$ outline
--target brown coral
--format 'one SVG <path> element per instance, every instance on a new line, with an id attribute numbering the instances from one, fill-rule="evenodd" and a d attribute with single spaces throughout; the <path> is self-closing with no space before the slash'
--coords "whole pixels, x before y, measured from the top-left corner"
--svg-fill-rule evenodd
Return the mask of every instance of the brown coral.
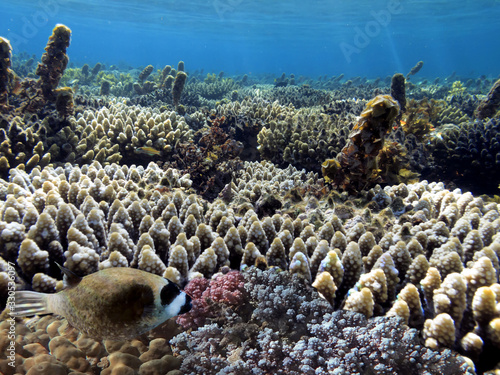
<path id="1" fill-rule="evenodd" d="M 500 80 L 497 80 L 491 88 L 485 100 L 481 102 L 476 110 L 476 117 L 483 119 L 487 117 L 493 117 L 497 111 L 500 106 Z"/>
<path id="2" fill-rule="evenodd" d="M 383 147 L 386 134 L 390 132 L 394 121 L 399 113 L 399 105 L 393 98 L 387 95 L 379 95 L 371 101 L 367 103 L 365 108 L 361 114 L 358 122 L 349 134 L 349 140 L 347 144 L 337 156 L 336 161 L 326 161 L 323 167 L 323 173 L 326 178 L 330 179 L 337 185 L 345 189 L 352 191 L 359 191 L 378 181 L 380 171 L 378 168 L 376 158 Z M 333 171 L 328 169 L 333 162 L 334 166 Z"/>
<path id="3" fill-rule="evenodd" d="M 0 110 L 4 110 L 8 109 L 8 85 L 9 85 L 11 70 L 10 72 L 11 62 L 11 52 L 12 48 L 9 41 L 7 39 L 0 37 Z"/>
<path id="4" fill-rule="evenodd" d="M 68 56 L 66 54 L 66 50 L 69 46 L 70 42 L 71 30 L 64 25 L 58 23 L 54 28 L 49 40 L 42 58 L 42 63 L 38 65 L 36 73 L 40 78 L 42 92 L 44 97 L 49 100 L 54 101 L 55 97 L 55 93 L 54 91 L 57 87 L 67 65 L 69 60 Z"/>

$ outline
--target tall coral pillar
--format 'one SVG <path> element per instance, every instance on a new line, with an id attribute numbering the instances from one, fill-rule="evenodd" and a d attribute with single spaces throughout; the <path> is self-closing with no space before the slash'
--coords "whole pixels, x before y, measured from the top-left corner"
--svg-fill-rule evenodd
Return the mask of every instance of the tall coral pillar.
<path id="1" fill-rule="evenodd" d="M 71 30 L 63 24 L 57 24 L 53 30 L 52 34 L 49 38 L 49 40 L 42 58 L 42 63 L 39 63 L 36 72 L 40 79 L 42 91 L 45 98 L 52 101 L 55 99 L 55 90 L 57 87 L 67 65 L 69 60 L 66 51 L 70 43 Z"/>

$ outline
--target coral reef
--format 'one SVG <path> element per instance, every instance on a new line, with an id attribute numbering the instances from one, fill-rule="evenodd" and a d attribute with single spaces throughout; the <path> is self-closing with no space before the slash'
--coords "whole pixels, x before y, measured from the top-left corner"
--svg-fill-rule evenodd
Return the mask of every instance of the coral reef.
<path id="1" fill-rule="evenodd" d="M 408 101 L 406 112 L 402 126 L 405 133 L 414 135 L 420 141 L 424 140 L 434 129 L 433 122 L 437 127 L 438 117 L 440 112 L 443 111 L 443 104 L 435 100 L 424 98 L 423 100 L 417 101 L 413 99 Z"/>
<path id="2" fill-rule="evenodd" d="M 471 195 L 444 189 L 443 184 L 423 183 L 371 189 L 363 199 L 366 206 L 343 223 L 335 213 L 341 214 L 339 206 L 332 210 L 328 200 L 318 201 L 312 188 L 316 177 L 291 169 L 281 170 L 269 163 L 247 163 L 239 178 L 231 183 L 227 203 L 217 200 L 211 204 L 179 188 L 183 179 L 172 170 L 162 171 L 152 162 L 148 168 L 111 165 L 103 167 L 96 162 L 81 168 L 68 165 L 56 169 L 35 167 L 29 174 L 21 169 L 11 169 L 11 182 L 3 182 L 0 229 L 2 258 L 19 265 L 17 276 L 34 286 L 36 280 L 47 280 L 44 288 L 55 290 L 59 273 L 50 265 L 52 259 L 66 264 L 84 275 L 102 267 L 134 265 L 168 277 L 181 284 L 191 280 L 203 283 L 193 291 L 221 305 L 219 310 L 202 298 L 196 316 L 214 318 L 211 312 L 222 311 L 218 316 L 240 308 L 242 298 L 217 293 L 217 284 L 234 273 L 217 276 L 208 284 L 197 277 L 211 278 L 222 266 L 240 267 L 276 265 L 289 270 L 306 285 L 321 283 L 318 275 L 326 271 L 332 278 L 317 287 L 333 306 L 360 312 L 366 316 L 396 315 L 408 320 L 410 327 L 422 329 L 424 320 L 446 313 L 453 320 L 457 334 L 456 342 L 439 338 L 438 330 L 429 328 L 428 343 L 436 348 L 445 345 L 458 350 L 460 339 L 472 330 L 476 318 L 483 327 L 489 327 L 491 315 L 473 315 L 473 306 L 487 303 L 474 296 L 481 286 L 493 287 L 498 281 L 498 206 Z M 256 213 L 262 197 L 273 195 L 282 205 L 270 211 L 262 211 L 260 220 Z M 483 354 L 494 350 L 489 340 L 491 328 L 475 332 L 485 341 Z M 437 282 L 425 282 L 432 270 L 437 270 Z M 299 190 L 303 195 L 298 204 L 290 193 Z M 460 289 L 461 301 L 454 301 Z M 82 259 L 89 259 L 83 269 Z M 280 214 L 284 208 L 290 214 Z"/>
<path id="3" fill-rule="evenodd" d="M 187 143 L 179 143 L 173 153 L 171 160 L 168 164 L 175 168 L 182 170 L 190 176 L 199 194 L 205 198 L 213 200 L 231 180 L 233 175 L 241 166 L 241 162 L 238 157 L 243 148 L 241 142 L 236 141 L 231 137 L 233 129 L 228 129 L 229 133 L 224 132 L 224 128 L 227 128 L 226 118 L 223 115 L 220 119 L 216 117 L 209 120 L 210 126 L 202 129 L 195 134 L 196 143 L 192 142 Z"/>
<path id="4" fill-rule="evenodd" d="M 391 373 L 462 374 L 499 371 L 500 331 L 499 301 L 500 209 L 498 196 L 479 196 L 498 193 L 500 150 L 498 110 L 498 77 L 471 78 L 454 74 L 443 79 L 411 78 L 424 65 L 421 61 L 407 74 L 373 78 L 323 75 L 317 78 L 288 74 L 257 74 L 239 75 L 187 70 L 183 60 L 176 65 L 147 66 L 68 64 L 69 28 L 57 25 L 37 68 L 34 57 L 22 52 L 11 56 L 9 42 L 0 38 L 0 306 L 10 306 L 8 286 L 53 294 L 65 286 L 56 262 L 82 276 L 111 267 L 133 267 L 168 278 L 193 296 L 193 311 L 131 341 L 96 341 L 70 328 L 65 319 L 53 316 L 8 320 L 8 308 L 0 320 L 0 372 L 7 374 L 304 374 L 387 374 Z M 16 339 L 6 339 L 15 322 Z"/>
<path id="5" fill-rule="evenodd" d="M 329 304 L 306 287 L 300 279 L 274 269 L 265 272 L 253 268 L 242 273 L 246 280 L 245 287 L 250 297 L 239 311 L 231 309 L 208 324 L 190 333 L 181 333 L 172 340 L 174 351 L 184 357 L 181 369 L 185 374 L 249 374 L 290 374 L 347 373 L 351 374 L 386 373 L 473 374 L 464 360 L 447 350 L 436 352 L 421 345 L 416 330 L 405 327 L 399 319 L 382 317 L 367 320 L 362 314 L 345 311 L 332 312 Z"/>
<path id="6" fill-rule="evenodd" d="M 5 131 L 2 153 L 12 167 L 25 162 L 29 170 L 37 165 L 45 166 L 50 161 L 89 163 L 94 160 L 101 162 L 117 162 L 121 160 L 128 162 L 147 164 L 151 158 L 145 158 L 140 148 L 149 147 L 163 154 L 171 154 L 176 144 L 190 140 L 193 135 L 183 117 L 178 117 L 173 112 L 145 109 L 120 103 L 111 103 L 106 106 L 102 106 L 99 110 L 89 109 L 78 114 L 76 118 L 71 116 L 63 123 L 64 127 L 56 134 L 52 129 L 51 119 L 40 120 L 35 117 L 24 120 L 18 117 L 8 121 L 4 120 Z M 61 110 L 65 116 L 72 108 L 71 101 L 60 98 Z M 58 90 L 60 96 L 71 95 L 71 91 Z"/>
<path id="7" fill-rule="evenodd" d="M 499 173 L 498 164 L 500 160 L 500 144 L 497 135 L 500 130 L 500 123 L 499 119 L 477 120 L 470 122 L 465 122 L 458 125 L 451 124 L 440 127 L 439 133 L 431 138 L 431 160 L 423 177 L 431 179 L 438 177 L 446 182 L 452 182 L 469 190 L 474 193 L 497 194 Z"/>
<path id="8" fill-rule="evenodd" d="M 346 145 L 348 133 L 346 127 L 354 118 L 354 108 L 359 107 L 358 103 L 349 101 L 331 102 L 329 107 L 324 112 L 316 110 L 305 110 L 294 111 L 289 107 L 283 107 L 272 104 L 277 108 L 266 117 L 266 123 L 260 131 L 257 137 L 260 153 L 262 157 L 284 167 L 289 163 L 297 167 L 319 172 L 320 166 L 324 159 L 334 156 Z"/>

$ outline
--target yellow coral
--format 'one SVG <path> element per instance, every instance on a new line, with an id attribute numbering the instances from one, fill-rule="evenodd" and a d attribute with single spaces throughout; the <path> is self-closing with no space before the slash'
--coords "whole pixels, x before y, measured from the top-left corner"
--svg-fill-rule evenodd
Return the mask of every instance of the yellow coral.
<path id="1" fill-rule="evenodd" d="M 461 81 L 457 81 L 453 82 L 451 90 L 449 92 L 450 96 L 461 96 L 465 93 L 466 89 L 463 85 Z"/>

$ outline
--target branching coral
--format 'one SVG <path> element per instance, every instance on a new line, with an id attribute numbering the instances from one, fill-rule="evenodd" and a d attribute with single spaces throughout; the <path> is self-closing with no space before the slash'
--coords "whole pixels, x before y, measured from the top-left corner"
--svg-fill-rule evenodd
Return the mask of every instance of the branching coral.
<path id="1" fill-rule="evenodd" d="M 458 125 L 451 124 L 440 128 L 440 133 L 430 139 L 431 143 L 431 158 L 424 178 L 439 178 L 445 181 L 452 181 L 459 186 L 475 192 L 494 194 L 498 193 L 497 182 L 499 174 L 498 163 L 500 159 L 500 143 L 496 136 L 500 128 L 500 120 L 496 119 L 476 120 L 472 122 L 465 122 Z"/>
<path id="2" fill-rule="evenodd" d="M 194 278 L 183 290 L 193 298 L 192 303 L 193 306 L 191 311 L 177 318 L 177 322 L 186 329 L 202 327 L 208 319 L 215 319 L 224 314 L 224 310 L 231 309 L 236 311 L 248 300 L 248 294 L 244 287 L 245 280 L 241 274 L 237 271 L 230 271 L 224 274 L 218 274 L 211 281 L 204 278 Z"/>
<path id="3" fill-rule="evenodd" d="M 352 374 L 373 373 L 392 373 L 473 374 L 464 360 L 448 351 L 436 352 L 421 346 L 416 330 L 406 328 L 398 318 L 377 318 L 368 320 L 360 314 L 343 311 L 332 313 L 327 302 L 318 298 L 317 293 L 307 287 L 297 278 L 293 278 L 286 272 L 279 272 L 275 269 L 263 272 L 254 268 L 242 273 L 246 280 L 245 289 L 250 293 L 250 298 L 240 311 L 245 313 L 220 316 L 212 324 L 208 324 L 190 333 L 182 333 L 171 340 L 175 353 L 183 355 L 184 360 L 180 370 L 187 374 L 249 374 L 305 374 L 348 373 Z"/>
<path id="4" fill-rule="evenodd" d="M 321 77 L 317 80 L 290 75 L 274 87 L 273 77 L 229 77 L 190 71 L 188 82 L 183 64 L 156 71 L 149 65 L 144 72 L 99 64 L 66 69 L 69 31 L 57 26 L 39 68 L 40 80 L 34 81 L 33 57 L 20 53 L 7 68 L 31 75 L 20 83 L 10 78 L 8 110 L 0 120 L 0 211 L 0 289 L 5 289 L 10 279 L 33 290 L 54 293 L 63 287 L 54 260 L 81 275 L 111 267 L 136 267 L 186 285 L 195 300 L 191 314 L 178 319 L 188 330 L 173 341 L 186 373 L 324 374 L 329 373 L 466 373 L 470 371 L 453 349 L 473 359 L 479 373 L 495 368 L 500 348 L 499 287 L 500 219 L 498 200 L 477 197 L 435 182 L 403 183 L 415 177 L 414 172 L 432 171 L 437 177 L 462 182 L 457 172 L 497 186 L 496 171 L 500 153 L 496 119 L 470 121 L 479 94 L 484 94 L 492 80 L 467 81 L 464 86 L 442 86 L 421 80 L 417 84 L 405 83 L 403 75 L 395 75 L 391 92 L 403 110 L 406 92 L 414 101 L 398 129 L 392 125 L 399 105 L 388 96 L 379 96 L 365 106 L 365 99 L 387 92 L 391 79 Z M 68 372 L 164 374 L 174 367 L 167 342 L 175 330 L 167 326 L 150 334 L 160 339 L 98 343 L 73 332 L 62 338 L 58 331 L 64 321 L 49 317 L 25 325 L 17 322 L 16 372 Z M 317 175 L 321 161 L 339 155 L 325 164 L 326 176 L 352 193 L 338 192 Z M 56 85 L 72 86 L 76 94 L 72 107 L 71 90 Z M 6 361 L 0 358 L 0 371 L 5 373 Z M 113 95 L 134 96 L 130 99 L 117 99 Z M 10 274 L 7 261 L 16 267 Z M 3 304 L 9 295 L 0 292 Z M 423 335 L 429 350 L 417 336 Z"/>
<path id="5" fill-rule="evenodd" d="M 413 99 L 409 100 L 406 112 L 403 118 L 402 128 L 406 134 L 412 134 L 421 141 L 434 129 L 433 123 L 435 124 L 438 118 L 440 111 L 442 111 L 445 103 L 431 99 L 425 98 L 419 101 Z"/>

